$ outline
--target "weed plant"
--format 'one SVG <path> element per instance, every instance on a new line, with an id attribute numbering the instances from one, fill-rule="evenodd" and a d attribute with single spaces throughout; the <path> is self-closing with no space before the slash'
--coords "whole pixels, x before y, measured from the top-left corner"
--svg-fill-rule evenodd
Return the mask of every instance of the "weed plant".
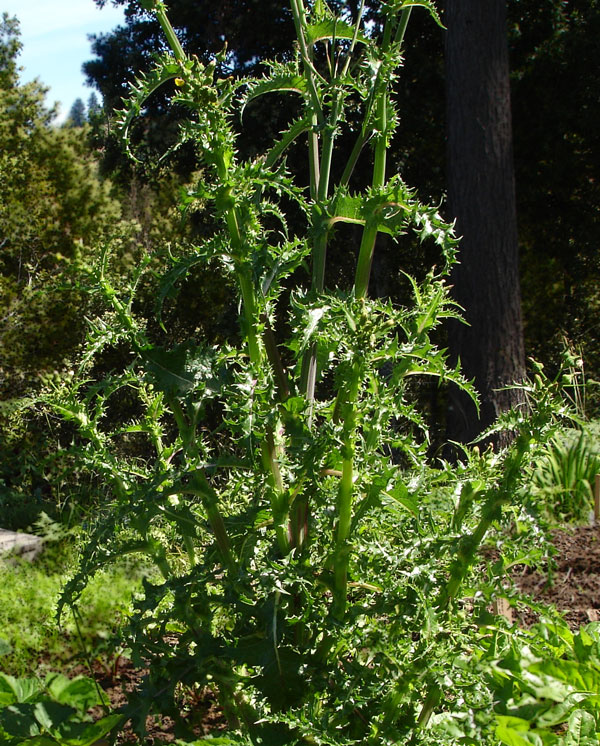
<path id="1" fill-rule="evenodd" d="M 549 515 L 559 522 L 569 521 L 580 522 L 587 522 L 594 511 L 594 487 L 596 475 L 600 473 L 600 446 L 597 439 L 593 435 L 593 429 L 585 425 L 580 429 L 564 429 L 549 442 L 545 452 L 538 461 L 534 474 L 533 485 L 536 497 Z"/>
<path id="2" fill-rule="evenodd" d="M 530 739 L 516 719 L 521 693 L 510 689 L 527 643 L 487 610 L 492 598 L 501 592 L 511 549 L 481 575 L 473 571 L 482 542 L 506 521 L 528 526 L 526 474 L 566 411 L 558 381 L 548 381 L 538 369 L 522 389 L 529 406 L 505 415 L 495 427 L 513 432 L 513 446 L 502 452 L 469 453 L 465 465 L 428 464 L 428 430 L 408 383 L 416 376 L 454 383 L 476 397 L 471 387 L 432 338 L 444 319 L 459 316 L 445 281 L 458 249 L 454 234 L 435 206 L 424 205 L 399 176 L 387 174 L 386 152 L 398 118 L 391 89 L 402 62 L 405 31 L 415 5 L 441 21 L 430 0 L 393 0 L 358 6 L 354 18 L 346 4 L 290 0 L 298 44 L 284 60 L 270 62 L 265 78 L 236 81 L 227 75 L 227 49 L 206 65 L 184 51 L 160 1 L 141 3 L 162 25 L 171 52 L 158 55 L 154 69 L 138 79 L 119 121 L 125 137 L 156 87 L 167 86 L 173 101 L 191 112 L 180 139 L 193 144 L 204 163 L 202 178 L 184 197 L 184 208 L 211 210 L 219 228 L 201 244 L 184 252 L 173 247 L 171 269 L 163 279 L 159 302 L 172 296 L 198 264 L 213 263 L 230 276 L 239 294 L 240 337 L 216 348 L 199 339 L 159 345 L 135 310 L 136 291 L 150 258 L 125 290 L 111 284 L 109 249 L 90 278 L 90 289 L 105 301 L 107 313 L 93 321 L 77 377 L 47 399 L 51 409 L 75 425 L 78 462 L 112 489 L 111 499 L 99 507 L 96 526 L 60 607 L 75 603 L 93 574 L 125 553 L 141 553 L 155 564 L 162 579 L 146 581 L 129 623 L 128 638 L 134 662 L 150 671 L 126 712 L 141 735 L 149 712 L 174 717 L 179 738 L 192 739 L 194 722 L 179 719 L 182 691 L 210 685 L 230 723 L 222 744 L 349 744 L 560 743 L 552 728 L 577 716 L 589 732 L 598 731 L 596 700 L 573 698 L 546 730 L 545 741 Z M 405 276 L 413 298 L 408 306 L 369 297 L 369 276 L 379 233 L 395 238 L 412 233 L 438 257 L 422 280 Z M 263 156 L 246 162 L 238 160 L 235 137 L 245 110 L 267 94 L 292 95 L 300 102 L 300 113 Z M 356 225 L 361 232 L 352 287 L 327 287 L 327 243 L 340 224 Z M 130 364 L 98 381 L 90 376 L 96 355 L 116 345 L 130 349 Z M 308 184 L 288 169 L 286 154 L 307 143 Z M 113 406 L 123 392 L 137 401 L 138 417 L 116 422 Z M 348 188 L 357 162 L 371 156 L 370 180 L 355 192 Z M 305 229 L 292 233 L 286 216 L 301 215 Z M 311 267 L 310 288 L 301 281 L 303 266 Z M 350 137 L 354 144 L 348 151 L 337 145 Z"/>

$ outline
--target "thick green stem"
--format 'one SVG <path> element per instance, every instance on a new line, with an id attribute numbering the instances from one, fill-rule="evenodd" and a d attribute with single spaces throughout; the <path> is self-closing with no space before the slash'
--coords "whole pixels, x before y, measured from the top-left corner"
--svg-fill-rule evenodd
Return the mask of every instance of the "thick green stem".
<path id="1" fill-rule="evenodd" d="M 277 450 L 272 430 L 268 429 L 262 445 L 262 453 L 263 465 L 269 476 L 269 482 L 271 489 L 271 507 L 278 545 L 283 556 L 287 555 L 289 551 L 288 529 L 289 513 L 283 481 L 279 467 L 277 456 Z"/>
<path id="2" fill-rule="evenodd" d="M 248 352 L 251 362 L 255 364 L 259 363 L 261 356 L 260 348 L 255 328 L 256 318 L 256 305 L 253 285 L 246 267 L 238 267 L 237 274 L 243 304 L 246 338 L 247 336 Z"/>
<path id="3" fill-rule="evenodd" d="M 357 298 L 363 298 L 367 295 L 374 251 L 378 229 L 376 224 L 374 225 L 366 225 L 363 231 L 360 247 L 355 278 L 355 287 L 354 291 Z"/>
<path id="4" fill-rule="evenodd" d="M 360 246 L 355 279 L 355 296 L 362 299 L 367 295 L 374 251 L 378 231 L 377 225 L 367 223 L 364 228 Z M 382 188 L 385 183 L 387 152 L 387 92 L 382 92 L 377 103 L 377 119 L 376 128 L 379 133 L 375 151 L 372 185 L 374 189 Z"/>
<path id="5" fill-rule="evenodd" d="M 323 140 L 318 193 L 317 197 L 320 204 L 322 204 L 327 200 L 329 191 L 329 184 L 333 152 L 341 103 L 340 94 L 336 95 L 332 106 L 330 120 L 326 128 Z"/>
<path id="6" fill-rule="evenodd" d="M 177 60 L 182 61 L 186 59 L 185 53 L 167 16 L 165 7 L 162 2 L 157 2 L 155 8 L 158 21 Z"/>
<path id="7" fill-rule="evenodd" d="M 412 7 L 408 7 L 403 10 L 400 19 L 396 32 L 394 41 L 400 45 L 403 43 L 404 37 L 406 30 L 412 11 Z"/>
<path id="8" fill-rule="evenodd" d="M 354 487 L 354 457 L 356 430 L 356 403 L 358 396 L 360 380 L 360 369 L 355 364 L 351 376 L 351 380 L 347 383 L 346 400 L 342 406 L 343 427 L 342 464 L 342 473 L 337 498 L 337 520 L 334 557 L 334 589 L 333 614 L 335 618 L 341 619 L 345 612 L 347 597 L 347 576 L 349 557 L 348 541 L 350 536 Z"/>

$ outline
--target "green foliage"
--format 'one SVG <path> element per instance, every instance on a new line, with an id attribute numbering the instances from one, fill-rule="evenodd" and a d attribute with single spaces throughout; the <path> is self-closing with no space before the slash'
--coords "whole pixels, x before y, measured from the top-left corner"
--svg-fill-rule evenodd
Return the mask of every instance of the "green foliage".
<path id="1" fill-rule="evenodd" d="M 0 562 L 0 671 L 18 677 L 30 677 L 58 670 L 70 672 L 73 662 L 96 658 L 110 662 L 114 653 L 114 639 L 130 613 L 133 594 L 140 588 L 142 579 L 148 573 L 142 564 L 131 562 L 123 562 L 99 574 L 90 583 L 81 599 L 77 625 L 71 613 L 65 615 L 59 628 L 56 624 L 55 617 L 57 604 L 63 586 L 76 567 L 76 549 L 73 537 L 66 536 L 60 524 L 42 518 L 35 529 L 45 537 L 44 553 L 33 563 L 24 561 Z"/>
<path id="2" fill-rule="evenodd" d="M 71 107 L 67 121 L 67 126 L 79 128 L 84 126 L 86 119 L 86 109 L 82 99 L 81 98 L 77 98 Z"/>
<path id="3" fill-rule="evenodd" d="M 414 4 L 434 10 L 431 3 L 381 3 L 377 23 L 365 22 L 362 3 L 355 17 L 337 14 L 321 0 L 309 5 L 291 0 L 298 50 L 284 62 L 271 63 L 269 76 L 243 82 L 219 76 L 216 59 L 207 63 L 185 55 L 160 2 L 151 5 L 174 53 L 155 57 L 155 67 L 138 79 L 118 120 L 126 138 L 157 87 L 168 85 L 173 103 L 189 111 L 177 145 L 192 144 L 204 167 L 185 197 L 187 206 L 200 203 L 213 213 L 215 230 L 187 252 L 174 251 L 157 299 L 170 299 L 195 266 L 212 262 L 227 274 L 239 297 L 239 334 L 219 346 L 191 334 L 181 340 L 171 318 L 159 317 L 160 329 L 137 312 L 137 298 L 153 259 L 146 256 L 126 283 L 118 280 L 108 249 L 88 276 L 88 286 L 107 312 L 93 319 L 76 376 L 67 384 L 56 382 L 46 404 L 71 427 L 74 459 L 111 492 L 98 506 L 94 529 L 59 607 L 75 602 L 96 570 L 123 554 L 141 553 L 154 563 L 162 578 L 146 582 L 131 619 L 129 635 L 134 663 L 149 666 L 149 675 L 126 711 L 141 734 L 149 711 L 178 718 L 182 688 L 213 686 L 230 724 L 229 742 L 283 744 L 496 743 L 492 682 L 480 674 L 496 656 L 496 647 L 486 647 L 499 622 L 486 611 L 503 581 L 504 555 L 483 581 L 474 570 L 482 542 L 508 518 L 528 526 L 528 467 L 568 413 L 557 379 L 548 381 L 540 370 L 521 388 L 530 408 L 508 413 L 495 427 L 514 433 L 513 446 L 498 454 L 473 452 L 464 466 L 428 464 L 429 434 L 411 382 L 424 377 L 456 384 L 474 396 L 471 384 L 449 366 L 433 335 L 445 319 L 459 315 L 448 295 L 447 275 L 455 259 L 457 239 L 436 208 L 423 204 L 398 176 L 387 179 L 387 150 L 399 119 L 391 90 L 403 58 L 404 33 Z M 411 301 L 406 306 L 367 295 L 378 234 L 414 236 L 437 257 L 422 279 L 402 273 Z M 260 104 L 262 94 L 292 92 L 303 109 L 259 158 L 242 160 L 237 150 L 236 115 Z M 347 223 L 362 232 L 351 287 L 326 284 L 327 251 L 333 233 Z M 293 147 L 308 139 L 308 178 L 287 166 Z M 368 182 L 349 188 L 351 176 L 370 143 L 373 167 Z M 96 361 L 123 347 L 128 355 L 99 376 Z M 299 277 L 306 263 L 313 269 L 310 289 Z M 191 738 L 193 722 L 179 725 L 181 737 Z M 336 147 L 342 136 L 355 143 L 351 150 Z M 485 650 L 481 665 L 470 665 L 478 649 Z M 133 140 L 127 144 L 134 157 L 143 158 Z"/>
<path id="4" fill-rule="evenodd" d="M 7 378 L 11 381 L 10 393 L 14 398 L 22 391 L 20 375 L 30 380 L 33 372 L 51 371 L 60 366 L 63 358 L 81 337 L 83 329 L 81 295 L 65 296 L 61 274 L 68 262 L 77 261 L 120 220 L 121 208 L 111 195 L 111 185 L 99 178 L 96 159 L 87 146 L 85 138 L 69 129 L 54 129 L 49 126 L 54 113 L 45 109 L 43 102 L 45 91 L 36 83 L 21 85 L 15 60 L 20 47 L 17 24 L 5 17 L 2 23 L 2 42 L 3 72 L 0 90 L 0 187 L 3 197 L 0 209 L 0 320 L 2 327 L 2 346 L 0 352 L 0 389 L 6 397 Z M 55 330 L 55 335 L 48 334 L 47 328 Z"/>
<path id="5" fill-rule="evenodd" d="M 87 712 L 91 707 L 106 704 L 94 680 L 81 677 L 70 679 L 60 674 L 48 674 L 44 682 L 34 679 L 18 679 L 0 672 L 0 735 L 3 743 L 12 746 L 35 743 L 46 746 L 57 743 L 61 746 L 91 746 L 122 722 L 122 716 L 109 714 L 93 723 Z"/>
<path id="6" fill-rule="evenodd" d="M 533 485 L 538 499 L 548 513 L 561 521 L 587 521 L 594 507 L 593 494 L 596 474 L 600 474 L 600 449 L 597 438 L 597 432 L 584 425 L 581 430 L 570 429 L 561 432 L 549 442 L 546 451 L 537 462 L 533 480 Z"/>
<path id="7" fill-rule="evenodd" d="M 499 703 L 496 707 L 496 736 L 500 743 L 510 746 L 524 746 L 528 744 L 571 746 L 591 746 L 597 742 L 600 734 L 600 631 L 598 623 L 589 624 L 574 635 L 562 622 L 542 622 L 529 631 L 520 631 L 511 645 L 507 639 L 498 651 L 499 655 L 492 665 L 493 687 Z"/>

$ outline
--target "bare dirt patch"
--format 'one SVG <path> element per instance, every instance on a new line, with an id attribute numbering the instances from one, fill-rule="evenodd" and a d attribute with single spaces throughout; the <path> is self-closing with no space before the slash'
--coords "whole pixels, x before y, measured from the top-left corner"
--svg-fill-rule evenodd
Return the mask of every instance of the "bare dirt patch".
<path id="1" fill-rule="evenodd" d="M 521 592 L 539 602 L 556 607 L 564 616 L 570 627 L 575 630 L 592 621 L 600 621 L 600 526 L 595 526 L 558 528 L 551 532 L 551 539 L 556 551 L 554 559 L 555 567 L 537 568 L 526 568 L 513 572 L 512 579 Z M 519 622 L 530 623 L 535 620 L 535 614 L 519 615 Z"/>

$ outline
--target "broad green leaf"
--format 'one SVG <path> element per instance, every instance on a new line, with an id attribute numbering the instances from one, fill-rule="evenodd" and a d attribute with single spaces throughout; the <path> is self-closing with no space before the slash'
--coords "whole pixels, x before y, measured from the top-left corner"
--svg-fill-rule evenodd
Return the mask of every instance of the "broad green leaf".
<path id="1" fill-rule="evenodd" d="M 573 689 L 585 692 L 596 693 L 600 693 L 600 670 L 592 668 L 591 666 L 574 661 L 558 660 L 550 660 L 532 664 L 528 667 L 528 671 L 541 674 L 555 679 L 559 682 L 563 682 Z"/>
<path id="2" fill-rule="evenodd" d="M 595 746 L 599 743 L 598 734 L 596 731 L 596 722 L 593 716 L 589 713 L 582 710 L 577 710 L 571 716 L 568 722 L 568 731 L 563 742 L 563 746 Z"/>
<path id="3" fill-rule="evenodd" d="M 506 746 L 543 746 L 543 741 L 538 735 L 530 731 L 529 726 L 529 722 L 520 718 L 505 716 L 496 716 L 497 724 L 495 734 L 502 744 L 506 744 Z"/>
<path id="4" fill-rule="evenodd" d="M 548 709 L 536 718 L 537 722 L 540 727 L 552 727 L 567 721 L 573 711 L 583 706 L 582 703 L 587 703 L 590 699 L 590 695 L 583 693 L 575 692 Z"/>
<path id="5" fill-rule="evenodd" d="M 56 675 L 47 685 L 50 694 L 60 703 L 71 706 L 81 713 L 85 713 L 92 707 L 102 704 L 102 700 L 98 691 L 98 687 L 92 679 L 82 676 L 71 679 L 62 675 Z"/>
<path id="6" fill-rule="evenodd" d="M 41 683 L 36 679 L 18 679 L 7 674 L 0 672 L 0 704 L 11 704 L 14 702 L 26 702 L 32 700 L 38 694 L 41 689 Z"/>
<path id="7" fill-rule="evenodd" d="M 28 703 L 17 703 L 0 710 L 0 728 L 7 732 L 9 735 L 21 738 L 29 738 L 40 734 L 40 727 L 35 717 L 34 713 L 35 705 Z"/>
<path id="8" fill-rule="evenodd" d="M 18 701 L 18 698 L 14 688 L 16 680 L 11 676 L 0 672 L 0 707 L 8 705 Z"/>
<path id="9" fill-rule="evenodd" d="M 63 725 L 60 730 L 60 740 L 61 746 L 91 746 L 97 741 L 123 722 L 124 716 L 116 714 L 110 714 L 93 723 L 82 723 L 70 722 Z"/>
<path id="10" fill-rule="evenodd" d="M 33 715 L 42 728 L 53 735 L 59 727 L 75 714 L 73 708 L 67 705 L 58 703 L 46 698 L 33 705 Z"/>

